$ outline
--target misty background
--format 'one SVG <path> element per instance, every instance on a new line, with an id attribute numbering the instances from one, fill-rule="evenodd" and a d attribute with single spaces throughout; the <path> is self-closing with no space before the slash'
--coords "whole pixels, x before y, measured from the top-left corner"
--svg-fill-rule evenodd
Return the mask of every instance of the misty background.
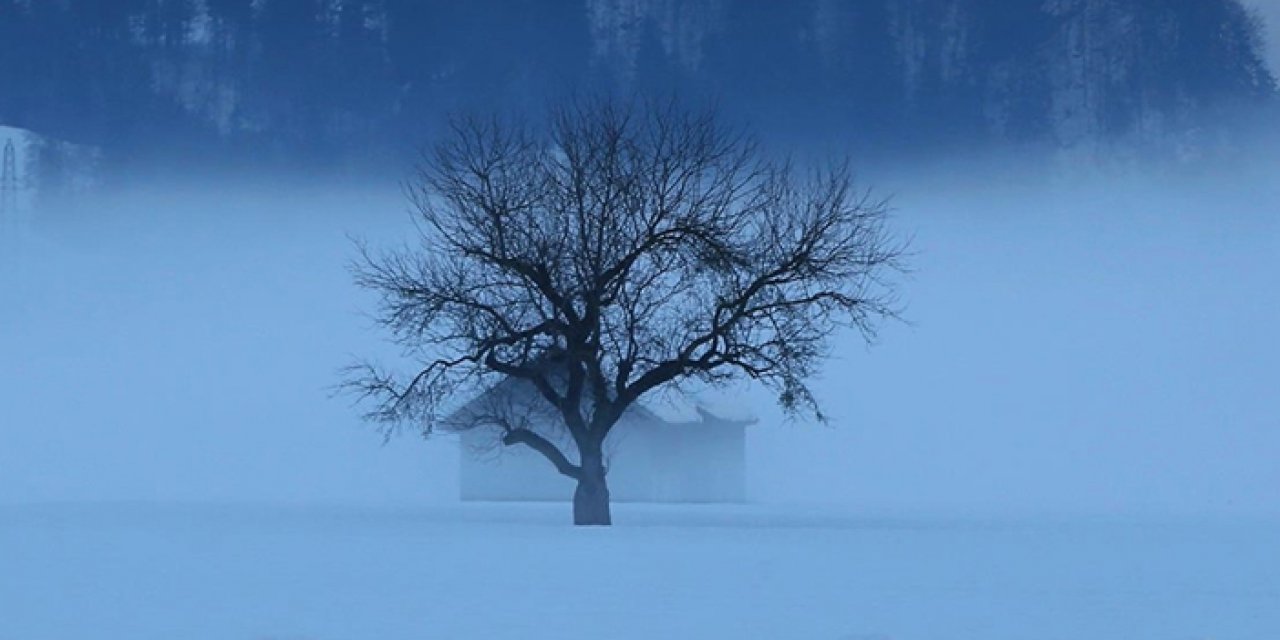
<path id="1" fill-rule="evenodd" d="M 681 92 L 719 100 L 730 117 L 752 124 L 773 148 L 803 156 L 851 147 L 863 185 L 894 196 L 898 229 L 914 238 L 913 270 L 904 285 L 907 324 L 888 326 L 871 350 L 852 334 L 840 340 L 818 387 L 833 424 L 789 424 L 763 397 L 752 400 L 762 420 L 748 435 L 748 492 L 755 502 L 832 504 L 872 512 L 1280 514 L 1280 394 L 1276 393 L 1280 348 L 1280 223 L 1274 77 L 1280 58 L 1280 3 L 1250 3 L 1268 21 L 1255 42 L 1240 3 L 1215 0 L 1176 2 L 977 2 L 781 3 L 767 11 L 745 2 L 684 0 L 566 3 L 295 2 L 196 2 L 0 3 L 0 123 L 40 135 L 42 188 L 17 260 L 6 261 L 0 285 L 0 503 L 94 502 L 256 502 L 268 504 L 413 505 L 456 501 L 458 452 L 451 438 L 398 437 L 385 444 L 346 398 L 332 396 L 339 369 L 359 353 L 395 358 L 363 312 L 372 307 L 347 274 L 353 236 L 393 244 L 413 230 L 399 186 L 417 146 L 430 140 L 444 112 L 469 107 L 535 110 L 568 87 Z M 293 74 L 318 41 L 328 56 Z M 331 40 L 316 40 L 310 24 L 336 28 Z M 1000 11 L 1022 12 L 1001 28 Z"/>

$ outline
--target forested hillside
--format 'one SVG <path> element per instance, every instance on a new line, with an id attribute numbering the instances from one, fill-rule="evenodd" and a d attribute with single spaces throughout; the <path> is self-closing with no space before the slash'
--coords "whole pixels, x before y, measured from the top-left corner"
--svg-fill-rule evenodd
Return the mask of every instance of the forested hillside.
<path id="1" fill-rule="evenodd" d="M 738 0 L 0 0 L 0 122 L 63 139 L 134 151 L 155 147 L 225 153 L 360 158 L 402 153 L 407 142 L 423 140 L 444 113 L 460 107 L 537 107 L 547 96 L 584 88 L 683 90 L 715 98 L 735 115 L 748 116 L 763 128 L 789 135 L 847 137 L 869 148 L 928 148 L 935 144 L 1014 141 L 1069 146 L 1101 140 L 1143 139 L 1203 130 L 1228 110 L 1270 102 L 1276 85 L 1263 60 L 1258 23 L 1236 0 L 814 0 L 764 3 Z"/>

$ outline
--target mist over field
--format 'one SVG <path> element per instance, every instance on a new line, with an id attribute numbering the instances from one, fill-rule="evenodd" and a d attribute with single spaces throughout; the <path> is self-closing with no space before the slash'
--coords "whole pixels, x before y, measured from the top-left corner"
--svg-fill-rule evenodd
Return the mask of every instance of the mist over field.
<path id="1" fill-rule="evenodd" d="M 1273 157 L 1191 174 L 1133 168 L 1082 176 L 1013 171 L 1009 164 L 865 176 L 866 185 L 893 196 L 897 231 L 913 237 L 912 273 L 904 279 L 905 324 L 890 324 L 870 350 L 853 334 L 839 340 L 820 383 L 821 398 L 833 419 L 829 427 L 787 422 L 763 395 L 752 399 L 762 422 L 749 431 L 749 495 L 755 501 L 841 504 L 856 509 L 1039 512 L 1277 513 L 1280 399 L 1273 392 L 1280 342 L 1275 339 L 1280 250 Z M 41 215 L 20 270 L 5 278 L 3 401 L 0 500 L 7 503 L 96 500 L 372 504 L 450 501 L 457 496 L 456 444 L 447 437 L 425 442 L 410 434 L 384 444 L 347 397 L 332 395 L 340 367 L 371 351 L 398 362 L 370 321 L 371 300 L 350 283 L 351 236 L 386 245 L 400 243 L 413 229 L 407 206 L 395 181 L 323 184 L 285 178 L 211 183 L 144 180 Z"/>
<path id="2" fill-rule="evenodd" d="M 408 0 L 183 0 L 106 2 L 0 0 L 0 640 L 103 638 L 207 640 L 805 638 L 840 640 L 1274 640 L 1280 636 L 1280 94 L 1280 3 L 1273 0 L 805 0 L 587 0 L 576 3 Z M 447 114 L 498 115 L 533 124 L 568 97 L 715 109 L 725 125 L 753 131 L 764 154 L 804 168 L 848 156 L 859 187 L 890 200 L 892 237 L 909 240 L 904 273 L 890 273 L 903 318 L 880 323 L 872 345 L 854 330 L 837 334 L 812 388 L 829 423 L 786 416 L 767 390 L 749 384 L 639 400 L 665 435 L 650 466 L 627 467 L 622 429 L 604 441 L 613 505 L 580 521 L 577 498 L 589 476 L 581 440 L 554 469 L 526 440 L 478 454 L 459 434 L 422 435 L 410 420 L 388 437 L 364 415 L 376 407 L 339 391 L 347 366 L 367 357 L 407 375 L 422 365 L 386 340 L 374 293 L 355 284 L 357 247 L 414 247 L 422 226 L 407 195 L 421 150 L 449 135 Z"/>
<path id="3" fill-rule="evenodd" d="M 762 393 L 746 401 L 761 420 L 747 432 L 747 506 L 616 505 L 617 532 L 569 531 L 565 505 L 457 504 L 459 452 L 451 436 L 424 441 L 409 432 L 386 443 L 332 387 L 355 353 L 398 361 L 370 325 L 370 300 L 350 282 L 351 234 L 375 243 L 400 243 L 413 227 L 394 181 L 320 184 L 288 178 L 216 182 L 142 181 L 42 215 L 18 269 L 6 275 L 0 326 L 0 530 L 2 633 L 29 638 L 289 638 L 541 637 L 544 616 L 584 615 L 615 638 L 696 637 L 937 638 L 985 640 L 1023 638 L 1267 638 L 1277 629 L 1278 399 L 1280 239 L 1274 157 L 1185 175 L 1163 169 L 1072 176 L 983 165 L 865 175 L 865 182 L 895 196 L 897 229 L 913 237 L 913 272 L 905 280 L 906 324 L 887 326 L 872 349 L 852 334 L 838 341 L 817 389 L 832 419 L 828 426 L 786 421 Z M 493 592 L 538 591 L 490 611 Z M 565 570 L 568 558 L 588 558 L 590 570 Z"/>

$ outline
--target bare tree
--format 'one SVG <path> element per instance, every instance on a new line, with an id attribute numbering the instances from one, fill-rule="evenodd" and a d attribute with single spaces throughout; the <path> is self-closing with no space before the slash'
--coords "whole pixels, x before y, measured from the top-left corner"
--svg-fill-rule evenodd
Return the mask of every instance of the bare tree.
<path id="1" fill-rule="evenodd" d="M 349 370 L 346 386 L 377 404 L 368 416 L 389 425 L 414 424 L 430 434 L 462 399 L 511 378 L 529 384 L 569 433 L 561 445 L 516 420 L 495 418 L 486 422 L 501 431 L 502 444 L 527 446 L 545 456 L 558 472 L 575 480 L 574 523 L 605 526 L 611 522 L 604 442 L 625 411 L 645 395 L 691 382 L 715 385 L 746 377 L 773 390 L 784 410 L 823 416 L 807 384 L 826 354 L 829 339 L 841 328 L 854 328 L 870 341 L 878 320 L 895 315 L 891 274 L 898 269 L 903 247 L 886 229 L 886 204 L 854 189 L 847 163 L 804 172 L 767 156 L 749 136 L 724 126 L 712 110 L 688 110 L 676 102 L 625 102 L 603 99 L 572 102 L 553 111 L 543 127 L 481 117 L 456 119 L 446 140 L 426 156 L 409 188 L 421 234 L 415 247 L 378 252 L 363 248 L 355 269 L 358 284 L 381 295 L 378 321 L 422 366 L 405 379 L 366 363 Z"/>

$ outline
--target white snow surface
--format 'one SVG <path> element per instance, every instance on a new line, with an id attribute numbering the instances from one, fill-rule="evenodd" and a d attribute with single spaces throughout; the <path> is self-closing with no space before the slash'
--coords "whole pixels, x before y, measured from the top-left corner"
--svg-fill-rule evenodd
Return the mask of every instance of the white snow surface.
<path id="1" fill-rule="evenodd" d="M 531 638 L 577 639 L 782 638 L 847 640 L 1162 639 L 1268 640 L 1280 637 L 1280 522 L 1256 520 L 997 520 L 934 516 L 871 516 L 852 511 L 766 507 L 695 507 L 617 506 L 614 529 L 583 529 L 567 526 L 567 505 L 483 505 L 424 508 L 369 508 L 100 504 L 0 507 L 0 639 L 49 640 L 116 638 L 137 640 Z"/>

